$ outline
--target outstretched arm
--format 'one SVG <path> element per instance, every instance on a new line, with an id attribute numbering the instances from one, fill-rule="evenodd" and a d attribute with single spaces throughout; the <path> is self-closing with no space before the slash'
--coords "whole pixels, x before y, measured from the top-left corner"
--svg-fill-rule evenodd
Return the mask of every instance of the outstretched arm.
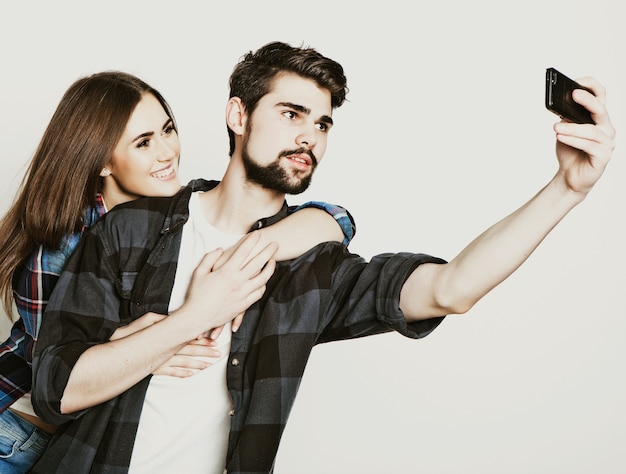
<path id="1" fill-rule="evenodd" d="M 590 111 L 596 124 L 577 124 L 564 121 L 555 124 L 556 140 L 556 149 L 559 166 L 557 173 L 542 190 L 523 206 L 487 230 L 473 241 L 453 260 L 444 265 L 425 264 L 418 267 L 407 280 L 401 292 L 400 307 L 408 320 L 418 320 L 446 314 L 457 314 L 466 312 L 480 299 L 517 269 L 530 255 L 548 234 L 570 210 L 583 201 L 602 174 L 611 157 L 614 147 L 615 132 L 605 106 L 605 89 L 592 78 L 583 78 L 578 81 L 593 90 L 595 95 L 579 89 L 573 92 L 574 99 Z"/>

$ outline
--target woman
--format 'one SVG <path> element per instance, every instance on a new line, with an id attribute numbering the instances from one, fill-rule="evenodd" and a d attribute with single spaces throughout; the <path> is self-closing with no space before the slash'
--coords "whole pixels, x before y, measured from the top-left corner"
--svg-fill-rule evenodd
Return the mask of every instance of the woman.
<path id="1" fill-rule="evenodd" d="M 84 233 L 105 213 L 118 204 L 143 196 L 171 196 L 180 188 L 178 173 L 180 146 L 174 117 L 167 103 L 158 91 L 134 76 L 119 72 L 103 72 L 79 79 L 64 94 L 43 136 L 27 172 L 16 200 L 0 224 L 0 291 L 5 311 L 11 315 L 14 302 L 19 316 L 14 323 L 10 337 L 0 347 L 0 471 L 4 473 L 26 472 L 39 457 L 55 428 L 36 417 L 30 402 L 32 348 L 37 336 L 47 302 L 66 261 Z M 274 226 L 259 231 L 263 242 L 280 241 L 279 235 L 289 235 L 275 256 L 277 260 L 292 258 L 318 243 L 328 240 L 349 241 L 353 234 L 352 221 L 340 207 L 310 202 L 301 212 L 297 212 Z M 212 338 L 205 337 L 191 343 L 187 354 L 184 349 L 153 373 L 184 377 L 210 364 L 185 355 L 213 356 Z M 112 338 L 123 337 L 165 316 L 148 315 L 117 331 Z M 234 331 L 239 323 L 236 319 L 233 324 Z"/>

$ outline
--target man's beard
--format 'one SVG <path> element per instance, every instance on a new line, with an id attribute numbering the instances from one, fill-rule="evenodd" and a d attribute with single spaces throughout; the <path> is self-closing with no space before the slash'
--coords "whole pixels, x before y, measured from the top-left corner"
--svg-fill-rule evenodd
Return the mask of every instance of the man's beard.
<path id="1" fill-rule="evenodd" d="M 311 151 L 304 149 L 300 149 L 281 152 L 275 161 L 269 165 L 263 166 L 258 164 L 253 160 L 248 152 L 247 140 L 244 140 L 242 152 L 242 157 L 245 170 L 249 181 L 259 185 L 266 189 L 282 194 L 299 194 L 305 191 L 309 186 L 311 182 L 313 173 L 317 165 L 317 160 Z M 304 174 L 304 172 L 295 172 L 293 177 L 290 178 L 287 171 L 280 165 L 281 158 L 287 156 L 294 154 L 302 154 L 304 153 L 308 154 L 312 162 L 312 171 L 299 179 L 299 175 Z"/>

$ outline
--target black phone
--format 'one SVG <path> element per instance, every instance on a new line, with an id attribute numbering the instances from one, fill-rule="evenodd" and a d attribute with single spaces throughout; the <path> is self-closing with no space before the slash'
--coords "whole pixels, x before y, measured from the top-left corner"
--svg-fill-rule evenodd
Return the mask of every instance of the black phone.
<path id="1" fill-rule="evenodd" d="M 545 104 L 547 109 L 561 117 L 573 122 L 580 123 L 594 123 L 588 110 L 573 100 L 571 92 L 575 89 L 583 89 L 593 94 L 590 89 L 581 85 L 563 74 L 554 68 L 547 68 L 546 73 Z"/>

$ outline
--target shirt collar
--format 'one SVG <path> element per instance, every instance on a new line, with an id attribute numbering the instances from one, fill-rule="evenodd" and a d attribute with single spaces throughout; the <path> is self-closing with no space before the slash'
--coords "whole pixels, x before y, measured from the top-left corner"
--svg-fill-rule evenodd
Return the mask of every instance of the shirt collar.
<path id="1" fill-rule="evenodd" d="M 187 222 L 189 215 L 188 203 L 192 192 L 207 191 L 214 188 L 220 182 L 215 180 L 193 179 L 172 198 L 169 211 L 162 229 L 162 233 L 174 231 Z M 281 220 L 289 214 L 289 207 L 285 199 L 281 208 L 276 214 L 258 219 L 250 228 L 249 232 L 269 226 Z"/>

